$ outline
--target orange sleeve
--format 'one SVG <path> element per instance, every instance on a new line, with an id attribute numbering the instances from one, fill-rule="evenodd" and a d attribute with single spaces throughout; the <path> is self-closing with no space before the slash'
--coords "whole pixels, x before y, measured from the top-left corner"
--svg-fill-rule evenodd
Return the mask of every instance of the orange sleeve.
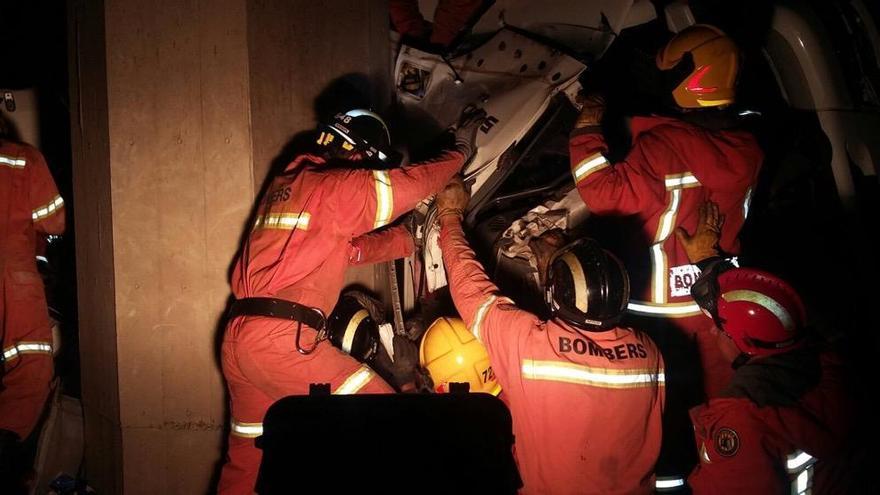
<path id="1" fill-rule="evenodd" d="M 382 229 L 359 236 L 350 242 L 349 255 L 349 264 L 354 265 L 359 265 L 376 263 L 394 260 L 406 257 L 413 253 L 414 247 L 412 236 L 403 224 L 392 227 Z"/>
<path id="2" fill-rule="evenodd" d="M 328 185 L 330 190 L 328 198 L 335 211 L 335 219 L 339 228 L 344 234 L 354 237 L 389 224 L 402 215 L 415 207 L 418 202 L 440 190 L 460 170 L 465 158 L 459 151 L 446 151 L 433 160 L 388 170 L 348 169 L 339 169 L 329 172 L 326 178 L 331 181 Z"/>
<path id="3" fill-rule="evenodd" d="M 63 233 L 65 228 L 65 215 L 64 202 L 59 193 L 43 156 L 37 149 L 28 148 L 26 169 L 29 175 L 29 193 L 30 207 L 35 230 L 40 233 L 59 235 Z"/>
<path id="4" fill-rule="evenodd" d="M 528 333 L 541 324 L 537 316 L 517 308 L 509 298 L 503 296 L 498 288 L 489 278 L 465 239 L 460 219 L 453 215 L 441 216 L 441 230 L 440 243 L 453 301 L 461 317 L 474 336 L 485 345 L 497 375 L 518 374 L 517 354 L 519 342 L 523 342 Z"/>

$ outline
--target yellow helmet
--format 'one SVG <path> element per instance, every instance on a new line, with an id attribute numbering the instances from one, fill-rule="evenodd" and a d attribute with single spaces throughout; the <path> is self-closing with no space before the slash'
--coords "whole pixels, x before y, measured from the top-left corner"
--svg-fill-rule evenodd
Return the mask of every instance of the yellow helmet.
<path id="1" fill-rule="evenodd" d="M 665 47 L 658 52 L 656 62 L 659 69 L 665 71 L 680 70 L 683 78 L 677 76 L 672 94 L 676 104 L 683 108 L 697 108 L 723 106 L 733 103 L 735 99 L 735 84 L 738 71 L 739 51 L 734 41 L 718 28 L 708 25 L 696 24 L 681 31 L 669 41 Z"/>
<path id="2" fill-rule="evenodd" d="M 486 349 L 467 328 L 461 319 L 440 317 L 425 332 L 420 347 L 420 363 L 429 373 L 434 383 L 435 392 L 449 392 L 449 383 L 460 382 L 469 383 L 471 392 L 480 392 L 498 395 L 501 389 L 495 378 Z"/>

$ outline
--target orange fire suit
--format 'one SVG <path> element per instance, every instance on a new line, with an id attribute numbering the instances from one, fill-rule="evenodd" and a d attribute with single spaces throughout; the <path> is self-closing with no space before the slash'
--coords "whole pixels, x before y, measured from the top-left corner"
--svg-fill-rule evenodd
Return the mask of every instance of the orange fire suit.
<path id="1" fill-rule="evenodd" d="M 420 39 L 427 39 L 431 43 L 446 47 L 454 40 L 483 4 L 483 0 L 441 0 L 436 7 L 433 26 L 426 22 L 420 13 L 418 0 L 390 0 L 389 5 L 391 20 L 394 27 L 401 35 L 405 35 Z"/>
<path id="2" fill-rule="evenodd" d="M 234 266 L 231 282 L 235 298 L 272 297 L 319 309 L 326 316 L 333 309 L 343 285 L 344 273 L 352 259 L 351 239 L 389 223 L 415 206 L 418 201 L 440 189 L 463 165 L 464 157 L 459 151 L 450 151 L 429 162 L 388 170 L 325 168 L 323 159 L 309 155 L 298 156 L 271 184 L 261 202 L 254 225 Z M 263 317 L 241 316 L 228 322 L 222 348 L 222 364 L 231 399 L 232 422 L 227 459 L 222 471 L 219 489 L 220 493 L 253 493 L 261 455 L 252 440 L 262 432 L 262 421 L 268 406 L 287 395 L 307 394 L 311 383 L 329 383 L 335 394 L 370 393 L 390 393 L 394 390 L 368 368 L 323 340 L 308 356 L 298 353 L 295 344 L 297 322 Z M 315 340 L 316 330 L 302 325 L 301 345 L 308 349 Z M 363 257 L 380 258 L 367 252 Z"/>
<path id="3" fill-rule="evenodd" d="M 14 432 L 23 440 L 30 434 L 40 415 L 49 391 L 49 385 L 53 374 L 52 339 L 43 283 L 35 263 L 35 243 L 37 234 L 62 234 L 65 225 L 64 204 L 41 153 L 32 146 L 0 140 L 0 332 L 2 336 L 3 372 L 0 388 L 0 428 Z"/>
<path id="4" fill-rule="evenodd" d="M 702 358 L 706 391 L 712 396 L 728 383 L 732 373 L 707 331 L 712 322 L 704 317 L 690 295 L 690 287 L 699 275 L 699 269 L 689 262 L 685 250 L 672 232 L 679 226 L 692 233 L 697 226 L 699 206 L 708 199 L 716 203 L 725 219 L 719 245 L 724 252 L 735 255 L 739 253 L 738 234 L 747 215 L 752 191 L 764 156 L 754 137 L 746 131 L 712 131 L 675 119 L 663 117 L 635 117 L 632 121 L 633 148 L 622 162 L 613 165 L 603 157 L 608 148 L 598 127 L 589 127 L 573 131 L 570 142 L 570 156 L 575 183 L 590 211 L 598 215 L 635 216 L 642 229 L 642 235 L 630 239 L 631 252 L 621 253 L 632 280 L 634 297 L 629 306 L 630 313 L 652 318 L 667 319 L 676 327 L 697 340 Z"/>
<path id="5" fill-rule="evenodd" d="M 524 485 L 521 493 L 586 494 L 653 493 L 654 469 L 661 443 L 661 419 L 664 402 L 664 370 L 662 357 L 650 338 L 629 328 L 619 327 L 600 332 L 579 332 L 560 320 L 540 321 L 535 315 L 519 309 L 492 283 L 466 243 L 458 217 L 447 215 L 440 218 L 442 227 L 440 242 L 453 300 L 460 314 L 477 339 L 485 345 L 495 375 L 503 390 L 513 418 L 516 458 Z"/>
<path id="6" fill-rule="evenodd" d="M 830 353 L 810 356 L 811 349 L 795 351 L 747 363 L 738 369 L 732 385 L 721 396 L 691 410 L 700 462 L 687 480 L 696 494 L 791 494 L 867 493 L 865 486 L 857 489 L 854 475 L 862 460 L 853 445 L 871 445 L 861 434 L 853 436 L 858 430 L 854 423 L 854 404 L 841 387 L 848 383 L 840 357 Z M 807 359 L 815 359 L 821 376 L 810 378 L 813 373 L 802 366 Z"/>

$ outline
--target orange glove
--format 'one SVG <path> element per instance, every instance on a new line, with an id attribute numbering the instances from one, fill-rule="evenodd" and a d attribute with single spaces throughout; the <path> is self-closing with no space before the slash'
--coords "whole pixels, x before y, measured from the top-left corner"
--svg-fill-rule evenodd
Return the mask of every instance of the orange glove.
<path id="1" fill-rule="evenodd" d="M 584 95 L 579 95 L 578 100 L 583 106 L 575 124 L 575 128 L 580 128 L 590 126 L 596 126 L 600 124 L 604 116 L 605 108 L 605 103 L 604 99 L 601 95 L 594 93 Z"/>
<path id="2" fill-rule="evenodd" d="M 724 222 L 724 216 L 719 213 L 718 205 L 712 201 L 707 201 L 700 206 L 698 224 L 695 232 L 691 237 L 683 227 L 676 228 L 675 235 L 684 248 L 691 263 L 697 263 L 707 258 L 719 255 L 718 244 L 722 227 Z"/>

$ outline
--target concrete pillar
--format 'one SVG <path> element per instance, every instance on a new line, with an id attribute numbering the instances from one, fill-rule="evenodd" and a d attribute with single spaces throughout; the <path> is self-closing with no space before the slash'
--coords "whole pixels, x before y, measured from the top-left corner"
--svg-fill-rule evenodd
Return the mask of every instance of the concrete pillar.
<path id="1" fill-rule="evenodd" d="M 384 2 L 332 0 L 327 2 L 220 0 L 206 2 L 167 0 L 122 0 L 111 2 L 69 0 L 71 89 L 73 124 L 74 186 L 83 399 L 86 421 L 86 473 L 92 485 L 101 493 L 204 493 L 210 488 L 219 463 L 226 419 L 225 394 L 217 355 L 222 329 L 222 312 L 229 294 L 228 271 L 256 197 L 272 162 L 282 156 L 290 136 L 314 126 L 314 100 L 329 82 L 347 73 L 362 73 L 377 88 L 388 79 L 387 8 Z M 373 284 L 382 274 L 368 273 L 353 277 Z M 374 100 L 388 90 L 372 89 Z"/>

